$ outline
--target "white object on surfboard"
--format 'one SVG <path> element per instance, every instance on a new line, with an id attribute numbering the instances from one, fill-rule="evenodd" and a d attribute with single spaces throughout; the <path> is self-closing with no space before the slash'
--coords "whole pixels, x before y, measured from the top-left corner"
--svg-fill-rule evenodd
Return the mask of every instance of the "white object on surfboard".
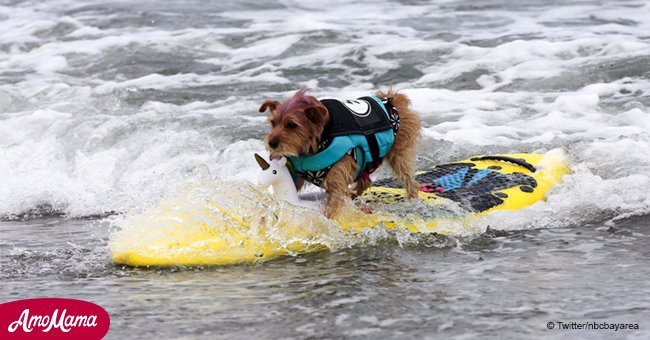
<path id="1" fill-rule="evenodd" d="M 271 159 L 267 161 L 262 157 L 256 153 L 255 158 L 262 170 L 257 180 L 258 184 L 267 188 L 271 186 L 276 199 L 283 200 L 295 205 L 315 210 L 320 210 L 320 205 L 318 201 L 319 197 L 315 196 L 313 198 L 317 200 L 309 200 L 304 197 L 299 196 L 295 186 L 293 178 L 286 164 L 287 160 L 285 156 L 278 159 Z"/>

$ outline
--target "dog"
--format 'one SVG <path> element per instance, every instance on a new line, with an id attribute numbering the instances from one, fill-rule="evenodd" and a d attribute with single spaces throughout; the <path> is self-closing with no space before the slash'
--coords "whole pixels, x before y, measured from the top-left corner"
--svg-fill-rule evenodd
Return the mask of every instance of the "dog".
<path id="1" fill-rule="evenodd" d="M 296 177 L 296 187 L 299 191 L 306 180 L 325 189 L 328 195 L 323 215 L 333 218 L 348 196 L 359 196 L 372 185 L 369 174 L 375 170 L 384 159 L 388 162 L 395 176 L 402 181 L 408 198 L 418 198 L 419 186 L 415 179 L 415 160 L 417 143 L 421 135 L 421 123 L 418 114 L 410 109 L 410 99 L 405 95 L 396 91 L 377 91 L 374 97 L 364 97 L 354 100 L 319 99 L 307 94 L 308 89 L 302 88 L 289 99 L 283 102 L 267 99 L 259 108 L 260 112 L 271 111 L 267 119 L 271 129 L 264 139 L 265 145 L 272 158 L 284 156 L 289 159 L 288 165 Z M 354 183 L 353 191 L 349 188 Z"/>

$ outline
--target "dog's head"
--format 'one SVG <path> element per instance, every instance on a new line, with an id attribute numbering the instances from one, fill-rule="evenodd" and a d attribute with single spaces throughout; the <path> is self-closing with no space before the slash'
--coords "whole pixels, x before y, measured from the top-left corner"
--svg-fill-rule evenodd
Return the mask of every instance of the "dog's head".
<path id="1" fill-rule="evenodd" d="M 307 88 L 303 88 L 296 93 L 293 97 L 281 103 L 275 100 L 266 100 L 261 106 L 258 111 L 263 112 L 270 110 L 268 121 L 270 125 L 270 132 L 265 136 L 264 140 L 267 148 L 272 154 L 282 156 L 296 156 L 314 153 L 317 148 L 320 136 L 324 128 L 329 121 L 329 115 L 327 110 L 324 105 L 313 96 L 306 95 Z"/>

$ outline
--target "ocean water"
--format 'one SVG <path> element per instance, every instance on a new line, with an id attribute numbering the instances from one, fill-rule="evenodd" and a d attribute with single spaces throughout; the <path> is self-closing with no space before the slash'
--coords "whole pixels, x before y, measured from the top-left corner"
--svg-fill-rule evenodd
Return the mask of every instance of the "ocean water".
<path id="1" fill-rule="evenodd" d="M 108 338 L 354 338 L 650 338 L 649 236 L 650 232 L 650 4 L 643 1 L 328 1 L 4 1 L 0 4 L 0 302 L 30 297 L 70 297 L 90 300 L 108 309 L 112 320 Z M 301 86 L 309 86 L 315 96 L 353 97 L 391 86 L 408 93 L 425 126 L 418 154 L 418 168 L 488 153 L 565 151 L 573 170 L 545 201 L 520 211 L 496 213 L 481 221 L 481 233 L 445 238 L 384 232 L 346 247 L 254 265 L 217 268 L 136 269 L 111 264 L 108 241 L 115 228 L 113 214 L 137 214 L 208 176 L 226 182 L 255 180 L 258 169 L 251 154 L 262 150 L 266 116 L 256 111 L 264 98 L 286 98 Z M 640 330 L 599 331 L 546 329 L 548 322 L 639 322 Z M 377 178 L 391 174 L 382 169 Z"/>

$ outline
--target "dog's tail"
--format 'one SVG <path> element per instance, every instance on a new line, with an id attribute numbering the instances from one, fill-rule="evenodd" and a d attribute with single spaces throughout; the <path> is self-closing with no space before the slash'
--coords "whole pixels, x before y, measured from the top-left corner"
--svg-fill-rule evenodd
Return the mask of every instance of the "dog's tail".
<path id="1" fill-rule="evenodd" d="M 389 99 L 394 107 L 397 109 L 398 113 L 404 110 L 409 110 L 411 102 L 409 98 L 405 95 L 400 93 L 396 90 L 390 88 L 386 91 L 378 90 L 375 94 L 375 96 L 381 99 Z"/>
<path id="2" fill-rule="evenodd" d="M 410 108 L 411 102 L 408 96 L 390 88 L 385 92 L 380 90 L 376 92 L 376 97 L 383 99 L 390 99 L 391 103 L 395 108 L 399 117 L 399 129 L 394 146 L 401 150 L 400 152 L 404 152 L 403 148 L 407 148 L 414 147 L 411 151 L 414 157 L 415 153 L 414 145 L 416 144 L 412 139 L 419 139 L 421 135 L 421 121 L 418 114 Z"/>

